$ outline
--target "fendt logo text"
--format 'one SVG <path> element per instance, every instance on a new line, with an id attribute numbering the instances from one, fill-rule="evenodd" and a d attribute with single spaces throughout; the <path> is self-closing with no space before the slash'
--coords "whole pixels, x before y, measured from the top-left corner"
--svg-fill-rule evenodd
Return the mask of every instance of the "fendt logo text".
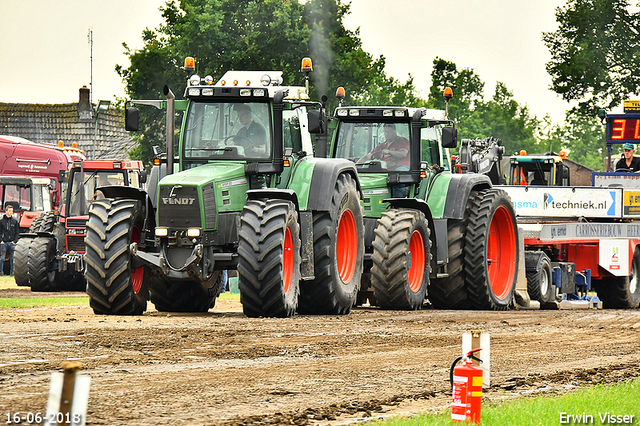
<path id="1" fill-rule="evenodd" d="M 178 205 L 191 205 L 194 203 L 195 199 L 196 198 L 182 197 L 181 198 L 175 197 L 164 197 L 162 198 L 163 204 Z"/>

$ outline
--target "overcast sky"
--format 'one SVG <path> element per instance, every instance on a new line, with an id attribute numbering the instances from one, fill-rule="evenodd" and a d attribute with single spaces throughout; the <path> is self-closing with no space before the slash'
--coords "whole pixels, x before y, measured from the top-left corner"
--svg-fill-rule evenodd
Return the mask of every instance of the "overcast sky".
<path id="1" fill-rule="evenodd" d="M 520 104 L 526 104 L 539 119 L 548 113 L 555 122 L 561 122 L 569 105 L 548 89 L 552 82 L 544 67 L 551 56 L 541 40 L 541 32 L 556 30 L 555 8 L 565 4 L 565 0 L 516 1 L 512 0 L 352 0 L 352 14 L 345 19 L 345 26 L 354 30 L 359 27 L 364 49 L 376 57 L 381 54 L 387 58 L 387 73 L 404 82 L 410 72 L 423 98 L 428 95 L 433 60 L 436 56 L 455 63 L 459 68 L 472 68 L 485 83 L 485 95 L 488 99 L 493 93 L 496 81 L 504 82 Z M 90 27 L 93 32 L 93 102 L 124 96 L 123 84 L 114 69 L 116 64 L 128 65 L 122 42 L 133 48 L 142 48 L 141 33 L 146 28 L 156 28 L 161 22 L 159 8 L 165 0 L 0 0 L 0 102 L 37 103 L 65 103 L 77 101 L 79 88 L 91 82 L 90 51 L 87 35 Z"/>

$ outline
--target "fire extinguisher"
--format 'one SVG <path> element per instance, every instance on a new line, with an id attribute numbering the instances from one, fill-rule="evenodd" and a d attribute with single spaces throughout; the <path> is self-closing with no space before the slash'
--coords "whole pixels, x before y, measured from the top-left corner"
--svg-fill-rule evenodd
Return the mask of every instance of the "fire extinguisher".
<path id="1" fill-rule="evenodd" d="M 450 372 L 450 379 L 452 386 L 452 410 L 451 412 L 452 420 L 457 421 L 480 423 L 483 376 L 483 370 L 479 367 L 473 364 L 470 360 L 482 361 L 478 358 L 473 355 L 482 349 L 475 349 L 468 352 L 466 357 L 459 357 L 453 362 Z M 456 365 L 460 360 L 464 362 L 460 365 Z"/>

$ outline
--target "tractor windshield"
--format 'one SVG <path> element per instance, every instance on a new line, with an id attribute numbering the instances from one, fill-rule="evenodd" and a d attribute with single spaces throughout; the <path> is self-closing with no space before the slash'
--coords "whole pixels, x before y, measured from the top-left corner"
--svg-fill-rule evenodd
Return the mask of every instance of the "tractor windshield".
<path id="1" fill-rule="evenodd" d="M 359 167 L 359 171 L 363 172 L 398 171 L 408 171 L 410 163 L 409 156 L 410 145 L 409 141 L 410 135 L 409 123 L 367 122 L 341 122 L 337 131 L 336 144 L 336 157 L 348 159 L 355 162 Z"/>
<path id="2" fill-rule="evenodd" d="M 122 186 L 128 184 L 125 179 L 125 171 L 110 170 L 92 171 L 86 170 L 83 172 L 73 170 L 68 189 L 71 195 L 69 202 L 69 208 L 67 216 L 70 217 L 88 215 L 88 207 L 92 200 L 104 197 L 96 188 L 104 186 L 111 186 L 115 185 Z"/>
<path id="3" fill-rule="evenodd" d="M 245 102 L 235 101 L 197 102 L 193 101 L 190 105 L 184 124 L 183 150 L 185 158 L 203 160 L 225 159 L 236 160 L 269 160 L 271 153 L 271 140 L 272 130 L 269 104 L 264 102 Z"/>

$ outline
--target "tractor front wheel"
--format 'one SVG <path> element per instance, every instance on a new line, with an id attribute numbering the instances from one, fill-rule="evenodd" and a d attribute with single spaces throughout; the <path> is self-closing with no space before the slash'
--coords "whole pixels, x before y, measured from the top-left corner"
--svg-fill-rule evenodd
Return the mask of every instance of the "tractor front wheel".
<path id="1" fill-rule="evenodd" d="M 96 314 L 139 315 L 146 311 L 148 295 L 148 284 L 150 272 L 146 266 L 134 267 L 129 250 L 130 243 L 141 242 L 144 225 L 144 209 L 141 201 L 129 199 L 104 199 L 93 202 L 90 206 L 85 239 L 86 249 L 85 259 L 86 267 L 87 290 L 90 300 L 90 305 Z"/>
<path id="2" fill-rule="evenodd" d="M 248 200 L 245 205 L 240 220 L 238 252 L 238 282 L 243 310 L 248 317 L 289 317 L 295 314 L 298 302 L 301 258 L 301 247 L 298 214 L 292 202 L 281 200 Z"/>
<path id="3" fill-rule="evenodd" d="M 386 309 L 416 310 L 421 308 L 425 300 L 429 279 L 430 252 L 431 248 L 430 233 L 426 217 L 423 212 L 404 210 L 390 210 L 384 212 L 378 221 L 374 233 L 371 276 L 375 297 L 381 308 Z"/>

